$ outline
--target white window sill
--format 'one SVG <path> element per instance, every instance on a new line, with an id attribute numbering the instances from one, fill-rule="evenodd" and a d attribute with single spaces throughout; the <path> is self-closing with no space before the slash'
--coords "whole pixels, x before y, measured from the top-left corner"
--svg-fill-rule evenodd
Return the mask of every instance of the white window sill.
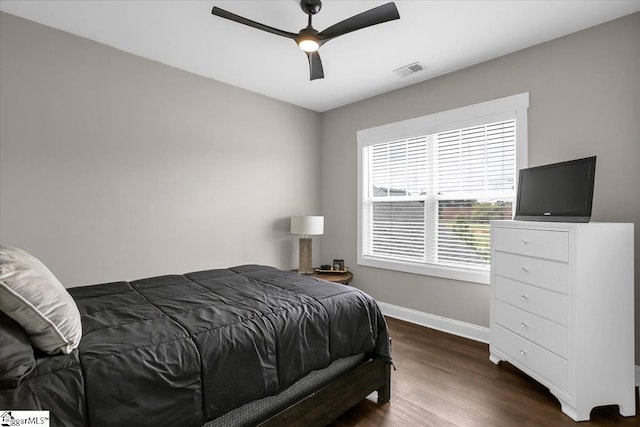
<path id="1" fill-rule="evenodd" d="M 358 256 L 358 265 L 385 269 L 423 275 L 470 282 L 487 285 L 490 284 L 490 274 L 489 270 L 472 269 L 437 265 L 431 264 L 419 264 L 407 262 L 385 260 L 371 257 L 364 257 Z"/>

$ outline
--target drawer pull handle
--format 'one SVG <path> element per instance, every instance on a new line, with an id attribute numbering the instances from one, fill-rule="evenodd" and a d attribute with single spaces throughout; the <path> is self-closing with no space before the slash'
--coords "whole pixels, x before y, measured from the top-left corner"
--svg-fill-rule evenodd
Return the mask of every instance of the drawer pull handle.
<path id="1" fill-rule="evenodd" d="M 520 267 L 522 268 L 523 272 L 527 272 L 530 270 L 526 267 L 524 266 Z"/>
<path id="2" fill-rule="evenodd" d="M 522 300 L 528 300 L 528 296 L 526 294 L 522 294 L 521 297 Z"/>
<path id="3" fill-rule="evenodd" d="M 523 245 L 527 245 L 529 242 L 527 240 L 523 239 L 522 238 L 521 242 Z"/>
<path id="4" fill-rule="evenodd" d="M 525 322 L 521 322 L 520 325 L 522 328 L 525 328 L 529 325 Z"/>
<path id="5" fill-rule="evenodd" d="M 527 354 L 525 350 L 521 350 L 519 351 L 520 355 L 525 356 L 527 355 L 525 354 Z"/>

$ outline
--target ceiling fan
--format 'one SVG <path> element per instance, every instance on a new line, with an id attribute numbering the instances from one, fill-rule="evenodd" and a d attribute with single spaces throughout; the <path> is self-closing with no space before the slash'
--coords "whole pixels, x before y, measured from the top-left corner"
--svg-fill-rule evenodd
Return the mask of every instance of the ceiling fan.
<path id="1" fill-rule="evenodd" d="M 319 32 L 312 27 L 312 17 L 320 11 L 322 4 L 321 0 L 301 0 L 300 5 L 304 13 L 308 15 L 308 26 L 297 33 L 293 33 L 274 28 L 237 15 L 214 6 L 211 14 L 274 34 L 294 40 L 307 55 L 310 68 L 310 80 L 325 78 L 318 50 L 323 44 L 337 37 L 360 29 L 400 18 L 397 8 L 393 2 L 387 3 L 346 19 Z"/>

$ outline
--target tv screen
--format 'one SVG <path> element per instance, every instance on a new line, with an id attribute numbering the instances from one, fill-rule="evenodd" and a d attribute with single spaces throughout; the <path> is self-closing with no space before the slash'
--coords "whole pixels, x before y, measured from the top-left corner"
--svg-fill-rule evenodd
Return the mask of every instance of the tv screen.
<path id="1" fill-rule="evenodd" d="M 514 219 L 521 220 L 565 222 L 589 222 L 591 216 L 594 184 L 596 156 L 586 158 L 535 167 L 520 170 L 518 186 L 516 211 Z"/>

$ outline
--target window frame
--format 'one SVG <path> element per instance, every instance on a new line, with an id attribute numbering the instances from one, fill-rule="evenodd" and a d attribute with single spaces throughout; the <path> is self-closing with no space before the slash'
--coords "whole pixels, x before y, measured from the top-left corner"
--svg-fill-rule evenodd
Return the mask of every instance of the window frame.
<path id="1" fill-rule="evenodd" d="M 519 170 L 528 166 L 527 115 L 529 104 L 529 92 L 514 95 L 397 122 L 357 131 L 357 265 L 372 267 L 484 284 L 490 284 L 490 271 L 470 268 L 447 266 L 429 263 L 417 263 L 383 259 L 363 255 L 363 205 L 365 193 L 363 187 L 365 183 L 363 170 L 365 147 L 381 143 L 419 137 L 449 130 L 469 127 L 496 121 L 516 119 L 516 187 Z"/>

